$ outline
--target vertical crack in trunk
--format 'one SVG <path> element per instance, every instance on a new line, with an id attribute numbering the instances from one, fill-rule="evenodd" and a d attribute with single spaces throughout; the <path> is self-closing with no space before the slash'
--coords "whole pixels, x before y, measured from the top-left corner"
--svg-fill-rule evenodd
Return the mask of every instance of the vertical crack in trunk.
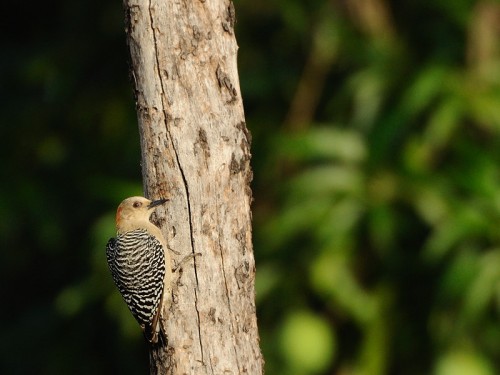
<path id="1" fill-rule="evenodd" d="M 194 288 L 195 298 L 195 304 L 198 326 L 198 336 L 199 340 L 202 364 L 204 364 L 204 354 L 201 331 L 200 313 L 198 307 L 198 288 L 199 284 L 195 256 L 195 252 L 193 231 L 192 214 L 190 202 L 190 194 L 187 180 L 179 159 L 179 154 L 176 145 L 169 129 L 168 119 L 172 116 L 167 113 L 166 106 L 164 102 L 165 92 L 163 81 L 160 72 L 160 67 L 156 34 L 154 26 L 154 20 L 152 10 L 151 0 L 150 0 L 148 8 L 155 49 L 155 57 L 156 61 L 158 78 L 161 86 L 161 97 L 162 109 L 166 131 L 175 154 L 176 162 L 182 178 L 185 191 L 187 204 L 188 214 L 191 251 L 193 255 L 194 272 L 195 274 L 196 288 Z"/>
<path id="2" fill-rule="evenodd" d="M 220 239 L 222 236 L 221 229 L 220 231 L 221 226 L 219 225 L 218 234 L 218 246 L 220 250 L 221 261 L 222 265 L 222 272 L 227 301 L 228 307 L 230 313 L 231 319 L 231 327 L 233 331 L 233 338 L 237 337 L 236 336 L 235 329 L 233 318 L 233 314 L 229 294 L 229 288 L 227 284 L 227 281 L 225 267 L 224 256 L 222 246 Z M 235 355 L 236 362 L 238 367 L 238 373 L 241 373 L 239 359 L 238 352 L 235 344 L 233 340 L 233 348 Z M 219 203 L 216 196 L 216 207 L 219 207 Z M 217 219 L 216 223 L 219 224 L 219 217 L 218 212 L 217 213 Z"/>

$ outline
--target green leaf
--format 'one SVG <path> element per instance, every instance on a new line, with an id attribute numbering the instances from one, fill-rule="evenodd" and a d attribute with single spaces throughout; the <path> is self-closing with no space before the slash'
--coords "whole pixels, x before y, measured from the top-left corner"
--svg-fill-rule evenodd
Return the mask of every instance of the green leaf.
<path id="1" fill-rule="evenodd" d="M 330 126 L 321 126 L 323 127 L 311 128 L 308 132 L 290 136 L 284 135 L 278 138 L 277 145 L 280 154 L 292 159 L 301 160 L 313 160 L 318 159 L 331 160 L 335 160 L 347 162 L 362 162 L 366 157 L 366 148 L 360 134 L 354 131 L 341 129 Z"/>
<path id="2" fill-rule="evenodd" d="M 473 351 L 465 350 L 451 350 L 440 358 L 437 363 L 434 373 L 436 375 L 491 375 L 495 374 L 491 365 L 488 360 L 481 355 Z"/>
<path id="3" fill-rule="evenodd" d="M 336 354 L 336 340 L 331 326 L 323 319 L 317 315 L 307 311 L 294 311 L 285 318 L 282 328 L 280 343 L 287 365 L 293 373 L 318 373 L 324 371 L 330 366 L 334 359 Z"/>

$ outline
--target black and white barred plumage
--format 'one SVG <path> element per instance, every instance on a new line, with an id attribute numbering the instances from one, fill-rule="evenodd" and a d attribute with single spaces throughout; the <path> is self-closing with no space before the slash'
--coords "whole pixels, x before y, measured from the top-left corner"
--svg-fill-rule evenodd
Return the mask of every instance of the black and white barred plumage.
<path id="1" fill-rule="evenodd" d="M 138 229 L 120 234 L 116 237 L 109 240 L 106 247 L 106 256 L 113 279 L 134 317 L 144 329 L 147 338 L 150 333 L 153 321 L 158 319 L 157 314 L 163 291 L 165 274 L 165 256 L 163 247 L 159 240 L 144 229 Z"/>

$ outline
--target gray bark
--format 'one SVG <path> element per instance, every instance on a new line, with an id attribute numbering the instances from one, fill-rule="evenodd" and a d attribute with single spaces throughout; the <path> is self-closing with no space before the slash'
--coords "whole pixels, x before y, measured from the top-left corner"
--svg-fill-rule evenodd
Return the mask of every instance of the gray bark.
<path id="1" fill-rule="evenodd" d="M 235 20 L 233 4 L 225 0 L 124 0 L 127 39 L 129 44 L 142 151 L 142 165 L 145 195 L 151 198 L 171 198 L 165 207 L 157 210 L 157 221 L 169 245 L 170 253 L 176 265 L 188 255 L 203 254 L 187 261 L 172 293 L 172 303 L 165 305 L 163 324 L 168 340 L 167 345 L 151 348 L 151 374 L 262 374 L 263 361 L 260 350 L 255 310 L 254 291 L 255 268 L 251 238 L 251 200 L 250 137 L 246 128 L 237 71 L 237 48 L 233 28 Z"/>

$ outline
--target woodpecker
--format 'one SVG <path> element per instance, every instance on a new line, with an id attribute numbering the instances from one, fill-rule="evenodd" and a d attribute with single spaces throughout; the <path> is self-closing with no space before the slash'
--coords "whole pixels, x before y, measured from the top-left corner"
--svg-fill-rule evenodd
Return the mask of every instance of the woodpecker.
<path id="1" fill-rule="evenodd" d="M 166 202 L 166 199 L 150 200 L 143 197 L 131 197 L 122 201 L 116 211 L 116 224 L 117 236 L 109 240 L 106 246 L 106 255 L 109 268 L 113 279 L 122 296 L 131 312 L 140 325 L 147 340 L 153 344 L 157 344 L 159 335 L 163 334 L 160 323 L 162 306 L 165 299 L 169 298 L 171 283 L 171 261 L 165 239 L 158 228 L 150 222 L 150 216 L 156 207 Z"/>

